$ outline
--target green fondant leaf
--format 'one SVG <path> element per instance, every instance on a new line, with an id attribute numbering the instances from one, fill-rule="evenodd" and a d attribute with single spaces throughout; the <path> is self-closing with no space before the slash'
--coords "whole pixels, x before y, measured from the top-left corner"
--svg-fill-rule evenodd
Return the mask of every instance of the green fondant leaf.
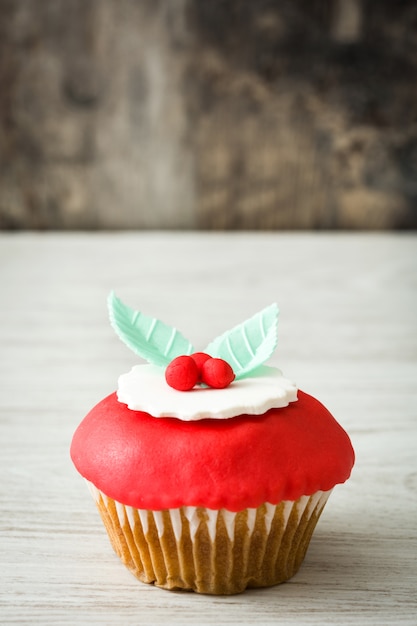
<path id="1" fill-rule="evenodd" d="M 191 343 L 186 339 L 174 328 L 169 326 L 155 318 L 147 316 L 127 306 L 111 291 L 108 298 L 108 305 L 110 322 L 120 339 L 132 350 L 138 355 L 153 365 L 165 367 L 177 356 L 192 353 L 194 349 Z"/>
<path id="2" fill-rule="evenodd" d="M 263 364 L 271 355 L 276 348 L 277 340 L 277 327 L 279 310 L 276 304 L 272 304 L 249 319 L 223 334 L 210 343 L 205 350 L 211 356 L 224 359 L 231 365 L 235 373 L 236 379 L 242 378 Z"/>

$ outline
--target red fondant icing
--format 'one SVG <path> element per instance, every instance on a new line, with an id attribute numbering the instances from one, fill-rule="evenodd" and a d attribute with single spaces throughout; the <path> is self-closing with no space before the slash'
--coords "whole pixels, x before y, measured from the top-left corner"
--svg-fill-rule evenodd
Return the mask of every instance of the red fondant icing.
<path id="1" fill-rule="evenodd" d="M 260 417 L 245 415 L 223 420 L 207 419 L 188 423 L 175 418 L 155 418 L 146 413 L 129 410 L 125 405 L 118 402 L 115 392 L 104 399 L 92 409 L 75 432 L 71 447 L 71 456 L 78 471 L 109 497 L 136 508 L 158 510 L 183 506 L 202 506 L 214 509 L 224 508 L 235 511 L 258 506 L 265 502 L 275 504 L 282 500 L 294 500 L 321 490 L 328 490 L 349 477 L 354 461 L 354 453 L 348 436 L 323 405 L 314 398 L 300 391 L 297 401 L 284 408 L 270 410 Z"/>

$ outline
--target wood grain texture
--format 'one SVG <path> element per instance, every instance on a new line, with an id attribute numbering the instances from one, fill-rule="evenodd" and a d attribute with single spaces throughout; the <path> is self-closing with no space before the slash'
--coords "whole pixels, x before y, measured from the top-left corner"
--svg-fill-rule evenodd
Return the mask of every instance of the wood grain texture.
<path id="1" fill-rule="evenodd" d="M 416 235 L 361 235 L 156 233 L 143 234 L 38 234 L 0 235 L 0 381 L 0 623 L 5 624 L 279 624 L 416 625 L 417 471 L 416 451 L 417 387 L 416 281 L 417 277 Z M 304 390 L 320 398 L 350 433 L 358 458 L 351 480 L 334 491 L 320 521 L 301 571 L 285 585 L 226 598 L 165 591 L 137 582 L 113 554 L 90 495 L 70 462 L 68 448 L 74 429 L 91 406 L 115 388 L 117 377 L 136 363 L 136 357 L 117 338 L 107 321 L 106 296 L 112 288 L 128 303 L 179 327 L 198 346 L 274 301 L 281 307 L 278 347 L 271 361 Z"/>

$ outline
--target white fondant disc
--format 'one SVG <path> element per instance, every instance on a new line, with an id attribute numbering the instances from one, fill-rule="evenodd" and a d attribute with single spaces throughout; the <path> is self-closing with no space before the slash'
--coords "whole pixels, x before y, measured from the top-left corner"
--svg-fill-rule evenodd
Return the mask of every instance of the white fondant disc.
<path id="1" fill-rule="evenodd" d="M 127 405 L 129 409 L 146 412 L 155 417 L 176 417 L 186 421 L 198 420 L 207 418 L 218 419 L 230 418 L 241 414 L 260 415 L 272 408 L 281 408 L 297 400 L 297 388 L 295 384 L 284 377 L 278 368 L 262 366 L 249 377 L 236 380 L 225 389 L 215 389 L 197 386 L 190 391 L 178 391 L 170 387 L 165 380 L 164 369 L 151 365 L 135 365 L 130 372 L 119 377 L 117 396 L 119 401 Z"/>

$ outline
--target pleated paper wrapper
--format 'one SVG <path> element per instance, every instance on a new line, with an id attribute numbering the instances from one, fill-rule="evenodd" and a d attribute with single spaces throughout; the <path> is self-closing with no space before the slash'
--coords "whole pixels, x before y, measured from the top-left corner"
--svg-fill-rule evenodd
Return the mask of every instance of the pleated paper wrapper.
<path id="1" fill-rule="evenodd" d="M 303 496 L 295 501 L 283 501 L 276 505 L 266 503 L 256 508 L 248 508 L 236 513 L 224 509 L 216 510 L 200 507 L 184 507 L 159 511 L 142 510 L 123 505 L 100 492 L 92 483 L 88 483 L 115 552 L 130 571 L 141 581 L 171 590 L 188 590 L 208 594 L 233 594 L 243 592 L 246 588 L 272 586 L 283 582 L 295 575 L 303 561 L 315 527 L 331 491 L 319 491 L 310 496 Z"/>

